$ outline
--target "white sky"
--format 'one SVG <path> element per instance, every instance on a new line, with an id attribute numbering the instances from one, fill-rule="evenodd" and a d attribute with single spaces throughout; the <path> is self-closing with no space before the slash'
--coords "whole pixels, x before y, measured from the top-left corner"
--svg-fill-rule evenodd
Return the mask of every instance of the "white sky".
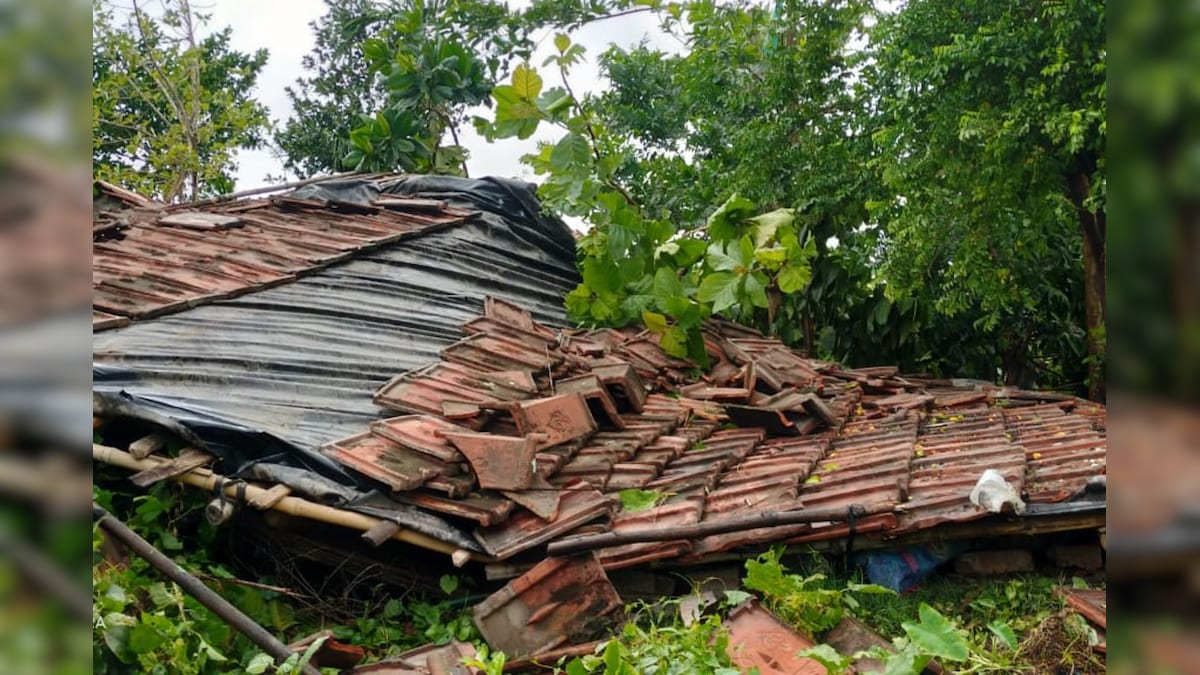
<path id="1" fill-rule="evenodd" d="M 290 0 L 286 2 L 267 2 L 255 0 L 202 0 L 195 5 L 198 10 L 211 15 L 209 30 L 232 26 L 232 47 L 248 52 L 261 48 L 269 50 L 269 59 L 258 80 L 257 98 L 270 109 L 271 118 L 281 125 L 291 116 L 292 110 L 284 89 L 304 73 L 300 59 L 313 48 L 314 37 L 309 24 L 324 14 L 325 4 L 319 0 Z M 572 71 L 571 85 L 577 95 L 598 91 L 607 86 L 595 65 L 595 58 L 612 43 L 627 48 L 643 40 L 664 51 L 679 52 L 683 47 L 675 38 L 662 32 L 653 13 L 640 13 L 592 23 L 574 32 L 570 38 L 587 49 L 587 60 Z M 562 131 L 544 126 L 528 140 L 506 139 L 490 144 L 476 134 L 472 126 L 460 130 L 460 139 L 470 152 L 468 170 L 472 176 L 496 175 L 534 180 L 533 173 L 518 160 L 524 154 L 535 151 L 537 140 L 556 140 Z M 267 175 L 281 176 L 283 168 L 268 149 L 240 152 L 236 189 L 243 190 L 268 184 Z M 535 37 L 541 41 L 530 62 L 545 78 L 547 87 L 556 85 L 557 76 L 549 68 L 541 69 L 541 63 L 554 51 L 551 31 Z M 491 112 L 482 106 L 476 114 L 486 116 Z M 510 0 L 510 4 L 518 6 L 526 4 L 525 0 Z"/>

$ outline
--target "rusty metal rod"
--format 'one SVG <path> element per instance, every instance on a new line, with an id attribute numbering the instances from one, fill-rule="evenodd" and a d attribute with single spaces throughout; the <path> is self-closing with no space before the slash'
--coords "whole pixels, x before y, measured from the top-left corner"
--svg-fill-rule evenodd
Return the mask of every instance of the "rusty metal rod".
<path id="1" fill-rule="evenodd" d="M 865 506 L 855 503 L 847 507 L 833 507 L 777 512 L 763 512 L 737 518 L 726 519 L 683 526 L 639 529 L 620 532 L 612 531 L 591 535 L 583 535 L 553 542 L 546 547 L 548 555 L 557 556 L 625 544 L 672 541 L 697 538 L 718 534 L 766 527 L 821 522 L 844 522 L 892 510 L 894 505 L 881 503 Z"/>
<path id="2" fill-rule="evenodd" d="M 236 629 L 281 664 L 295 653 L 285 644 L 194 576 L 186 571 L 98 504 L 93 501 L 93 516 L 102 528 L 148 562 L 169 579 L 231 626 Z M 307 675 L 320 675 L 319 669 L 307 663 L 302 671 Z"/>

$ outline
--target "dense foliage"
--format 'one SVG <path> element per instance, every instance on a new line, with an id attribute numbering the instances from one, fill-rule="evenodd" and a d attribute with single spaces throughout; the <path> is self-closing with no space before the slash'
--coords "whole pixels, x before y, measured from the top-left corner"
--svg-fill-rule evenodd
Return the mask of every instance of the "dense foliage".
<path id="1" fill-rule="evenodd" d="M 916 0 L 883 9 L 868 0 L 780 0 L 772 5 L 710 0 L 540 0 L 519 11 L 493 0 L 358 0 L 333 4 L 315 27 L 318 45 L 305 63 L 313 72 L 290 90 L 297 114 L 276 137 L 291 169 L 304 175 L 343 168 L 466 174 L 466 152 L 457 136 L 469 120 L 487 138 L 529 139 L 539 128 L 554 127 L 559 135 L 523 158 L 540 178 L 540 196 L 548 209 L 585 220 L 591 227 L 578 246 L 582 284 L 565 299 L 570 317 L 584 324 L 644 326 L 658 333 L 667 350 L 705 360 L 698 326 L 714 313 L 749 323 L 817 356 L 859 365 L 897 363 L 903 370 L 1063 389 L 1103 397 L 1105 356 L 1106 162 L 1104 4 L 1101 0 L 995 3 Z M 173 198 L 228 190 L 230 149 L 260 143 L 263 126 L 244 96 L 265 58 L 228 51 L 228 32 L 217 33 L 188 50 L 145 21 L 119 31 L 102 11 L 97 28 L 96 165 L 109 175 Z M 589 55 L 570 33 L 588 22 L 635 12 L 651 13 L 685 49 L 670 54 L 643 44 Z M 178 82 L 200 69 L 205 84 L 194 108 L 210 111 L 200 139 L 187 113 L 163 128 L 154 110 L 175 107 L 152 69 L 132 78 L 129 64 L 148 59 L 179 70 Z M 571 70 L 593 57 L 611 86 L 600 95 L 576 96 Z M 527 63 L 538 41 L 555 46 L 545 63 Z M 121 88 L 154 93 L 149 102 L 126 98 Z"/>
<path id="2" fill-rule="evenodd" d="M 612 88 L 598 97 L 577 98 L 570 89 L 569 68 L 586 56 L 565 34 L 555 38 L 559 53 L 550 59 L 563 86 L 543 90 L 541 74 L 529 67 L 494 92 L 496 119 L 481 126 L 494 136 L 528 138 L 542 122 L 561 126 L 565 135 L 525 159 L 543 179 L 540 194 L 552 209 L 586 217 L 594 229 L 580 242 L 582 285 L 567 298 L 568 311 L 577 321 L 619 325 L 642 319 L 672 353 L 699 355 L 696 327 L 711 311 L 752 323 L 820 356 L 856 363 L 898 362 L 905 370 L 975 377 L 1026 386 L 1055 386 L 1104 396 L 1105 129 L 1103 3 L 1091 2 L 971 4 L 919 0 L 885 13 L 862 1 L 780 2 L 769 12 L 757 6 L 704 1 L 673 3 L 646 1 L 688 49 L 678 56 L 642 47 L 609 50 L 599 58 Z M 745 232 L 712 226 L 736 203 L 742 220 L 759 210 L 789 215 L 788 231 L 804 249 L 759 237 L 730 248 Z M 778 254 L 760 249 L 786 249 L 787 284 L 749 263 L 779 265 Z"/>
<path id="3" fill-rule="evenodd" d="M 248 54 L 231 49 L 229 27 L 198 39 L 198 29 L 207 17 L 194 13 L 186 0 L 165 1 L 160 15 L 152 18 L 134 1 L 131 11 L 116 9 L 104 0 L 95 1 L 93 16 L 93 172 L 97 176 L 166 202 L 200 198 L 232 191 L 236 150 L 262 146 L 270 124 L 266 108 L 251 96 L 268 55 L 265 49 Z"/>

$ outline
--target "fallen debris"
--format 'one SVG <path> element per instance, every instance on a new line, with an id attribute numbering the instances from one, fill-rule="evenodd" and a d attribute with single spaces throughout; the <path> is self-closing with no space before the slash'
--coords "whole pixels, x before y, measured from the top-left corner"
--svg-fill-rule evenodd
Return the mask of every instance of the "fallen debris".
<path id="1" fill-rule="evenodd" d="M 513 658 L 528 658 L 577 642 L 585 641 L 604 634 L 614 623 L 622 603 L 595 555 L 589 553 L 568 557 L 548 558 L 476 606 L 473 611 L 475 623 L 491 647 Z"/>
<path id="2" fill-rule="evenodd" d="M 752 598 L 731 611 L 725 624 L 729 631 L 729 655 L 733 662 L 745 672 L 756 667 L 761 675 L 826 675 L 827 669 L 818 661 L 798 655 L 800 651 L 816 646 L 815 641 L 797 632 L 760 605 L 757 600 Z"/>

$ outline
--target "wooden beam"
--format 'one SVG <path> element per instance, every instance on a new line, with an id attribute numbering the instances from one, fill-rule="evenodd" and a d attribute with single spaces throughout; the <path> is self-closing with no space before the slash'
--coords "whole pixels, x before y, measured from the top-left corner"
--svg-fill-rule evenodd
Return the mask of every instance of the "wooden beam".
<path id="1" fill-rule="evenodd" d="M 167 478 L 172 478 L 210 463 L 215 459 L 212 455 L 199 449 L 191 448 L 186 448 L 176 457 L 140 472 L 129 478 L 136 486 L 144 488 Z"/>

